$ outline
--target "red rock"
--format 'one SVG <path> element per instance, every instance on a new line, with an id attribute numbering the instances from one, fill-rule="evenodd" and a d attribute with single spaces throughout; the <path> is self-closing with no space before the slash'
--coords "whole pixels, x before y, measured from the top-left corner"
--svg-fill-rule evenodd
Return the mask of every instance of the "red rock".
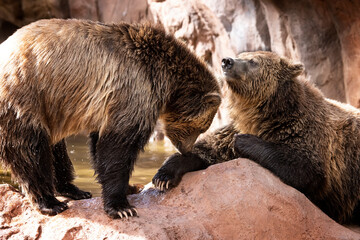
<path id="1" fill-rule="evenodd" d="M 359 76 L 360 52 L 360 16 L 359 12 L 360 2 L 347 0 L 334 2 L 334 1 L 309 0 L 301 1 L 265 0 L 256 1 L 238 0 L 179 1 L 173 0 L 164 1 L 160 3 L 149 0 L 150 10 L 155 17 L 154 21 L 159 22 L 178 37 L 183 38 L 196 53 L 208 60 L 216 70 L 220 69 L 219 59 L 225 56 L 233 56 L 243 51 L 264 50 L 271 50 L 305 64 L 305 76 L 317 85 L 327 97 L 360 107 L 360 81 Z M 212 55 L 211 61 L 209 61 L 209 50 Z"/>
<path id="2" fill-rule="evenodd" d="M 234 56 L 242 51 L 263 50 L 271 50 L 305 64 L 305 77 L 316 84 L 327 97 L 360 107 L 360 30 L 360 15 L 358 10 L 360 6 L 360 1 L 346 0 L 342 1 L 318 0 L 291 1 L 277 0 L 219 0 L 209 0 L 205 1 L 191 0 L 128 0 L 124 1 L 112 0 L 75 0 L 71 1 L 55 0 L 50 1 L 38 0 L 15 0 L 0 4 L 0 42 L 13 32 L 13 28 L 8 29 L 8 22 L 17 26 L 21 26 L 37 19 L 53 17 L 62 18 L 81 18 L 109 22 L 125 21 L 130 22 L 150 21 L 163 25 L 167 30 L 186 42 L 188 46 L 211 65 L 219 73 L 221 59 L 226 56 Z M 217 127 L 226 123 L 226 112 L 222 109 L 213 126 Z"/>
<path id="3" fill-rule="evenodd" d="M 42 0 L 13 0 L 0 4 L 0 32 L 1 30 L 1 21 L 9 22 L 19 27 L 38 19 L 54 17 L 61 18 L 82 18 L 107 22 L 113 22 L 126 21 L 131 22 L 150 21 L 162 24 L 167 30 L 185 41 L 191 49 L 213 66 L 216 71 L 220 71 L 220 60 L 225 56 L 234 56 L 242 51 L 263 50 L 271 50 L 290 58 L 303 62 L 306 70 L 305 74 L 308 79 L 316 84 L 324 93 L 328 97 L 360 107 L 360 30 L 360 1 L 345 0 L 341 1 L 321 0 L 288 1 L 282 0 L 209 0 L 205 1 L 191 0 L 128 0 L 124 1 L 112 0 L 75 0 L 71 1 L 57 0 L 48 1 Z M 1 32 L 7 34 L 6 29 Z M 0 40 L 6 39 L 3 35 Z"/>
<path id="4" fill-rule="evenodd" d="M 359 108 L 360 108 L 360 37 L 360 15 L 359 11 L 360 7 L 360 1 L 342 0 L 344 1 L 331 1 L 328 5 L 332 15 L 338 35 L 342 49 L 341 54 L 341 59 L 343 63 L 343 67 L 346 97 L 347 102 Z"/>
<path id="5" fill-rule="evenodd" d="M 100 18 L 99 8 L 97 6 L 97 1 L 93 0 L 86 0 L 88 1 L 80 0 L 70 0 L 72 1 L 68 1 L 70 14 L 71 18 L 87 19 L 95 21 L 98 21 Z"/>
<path id="6" fill-rule="evenodd" d="M 129 196 L 130 202 L 137 206 L 140 217 L 132 218 L 128 220 L 112 220 L 105 215 L 100 198 L 69 202 L 69 209 L 59 215 L 52 217 L 44 216 L 32 209 L 26 198 L 7 185 L 0 185 L 0 233 L 1 239 L 137 239 L 360 239 L 360 234 L 334 222 L 309 201 L 305 196 L 296 190 L 284 184 L 268 171 L 251 161 L 244 159 L 239 159 L 232 161 L 212 166 L 205 170 L 186 174 L 178 187 L 164 194 L 150 188 L 139 194 Z"/>
<path id="7" fill-rule="evenodd" d="M 108 0 L 98 0 L 96 1 L 99 13 L 99 20 L 103 22 L 117 22 L 121 21 L 132 22 L 140 22 L 143 20 L 151 20 L 151 14 L 148 13 L 148 5 L 147 1 L 143 0 L 124 0 L 120 1 Z"/>
<path id="8" fill-rule="evenodd" d="M 349 1 L 341 1 L 342 4 L 335 4 L 331 1 L 310 0 L 300 1 L 269 0 L 253 1 L 239 0 L 225 0 L 219 1 L 212 0 L 203 2 L 216 14 L 226 28 L 230 38 L 230 41 L 237 54 L 243 51 L 266 50 L 276 51 L 279 54 L 295 60 L 304 63 L 306 72 L 306 77 L 317 85 L 327 97 L 345 102 L 346 96 L 344 69 L 345 63 L 342 58 L 342 54 L 347 46 L 341 44 L 341 39 L 342 32 L 352 26 L 356 29 L 356 21 L 360 21 L 360 16 L 357 10 L 357 3 Z M 341 19 L 334 17 L 334 13 L 338 12 L 344 10 L 351 12 L 353 21 L 346 26 Z M 334 11 L 330 11 L 333 5 L 342 5 L 342 9 L 338 9 Z M 338 23 L 342 23 L 343 28 L 337 28 Z M 360 36 L 358 33 L 355 39 L 359 40 Z M 352 46 L 355 43 L 347 43 Z M 350 68 L 346 70 L 352 72 Z"/>
<path id="9" fill-rule="evenodd" d="M 173 34 L 178 38 L 183 40 L 195 53 L 206 61 L 218 71 L 221 69 L 221 59 L 225 56 L 234 56 L 234 52 L 232 48 L 228 37 L 224 27 L 221 22 L 205 4 L 200 1 L 192 0 L 189 1 L 185 0 L 168 0 L 161 2 L 149 1 L 149 9 L 152 14 L 155 23 L 161 23 L 167 31 Z"/>

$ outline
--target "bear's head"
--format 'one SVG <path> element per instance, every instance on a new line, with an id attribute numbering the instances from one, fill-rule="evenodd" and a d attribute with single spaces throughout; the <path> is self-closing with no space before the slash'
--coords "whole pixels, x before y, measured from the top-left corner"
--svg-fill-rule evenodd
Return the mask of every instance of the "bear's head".
<path id="1" fill-rule="evenodd" d="M 236 58 L 224 58 L 222 61 L 222 70 L 229 87 L 234 93 L 239 95 L 244 99 L 256 99 L 256 101 L 262 101 L 268 98 L 275 93 L 284 82 L 292 80 L 302 73 L 303 69 L 303 65 L 299 64 L 293 64 L 285 58 L 282 58 L 276 54 L 271 52 L 257 51 L 259 52 L 246 52 L 242 53 Z"/>
<path id="2" fill-rule="evenodd" d="M 203 94 L 197 89 L 193 91 L 180 91 L 183 93 L 171 104 L 167 105 L 166 113 L 161 116 L 161 118 L 164 124 L 166 133 L 167 136 L 178 150 L 183 154 L 190 152 L 198 136 L 209 128 L 221 102 L 221 98 L 219 92 L 210 92 Z"/>

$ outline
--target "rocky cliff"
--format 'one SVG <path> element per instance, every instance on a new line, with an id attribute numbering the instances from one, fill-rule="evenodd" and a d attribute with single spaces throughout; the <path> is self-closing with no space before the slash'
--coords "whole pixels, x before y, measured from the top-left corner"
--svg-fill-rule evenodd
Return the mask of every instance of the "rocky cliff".
<path id="1" fill-rule="evenodd" d="M 305 76 L 319 86 L 326 96 L 360 107 L 360 1 L 345 0 L 341 1 L 321 0 L 288 1 L 284 0 L 168 0 L 77 0 L 70 1 L 64 0 L 18 0 L 10 1 L 0 0 L 0 17 L 2 25 L 2 30 L 0 40 L 2 40 L 18 27 L 41 18 L 57 17 L 62 18 L 82 18 L 110 22 L 126 21 L 131 22 L 150 21 L 162 24 L 167 30 L 185 41 L 191 49 L 203 58 L 218 71 L 220 67 L 220 59 L 225 56 L 233 56 L 243 51 L 264 50 L 270 50 L 304 63 L 306 69 Z"/>
<path id="2" fill-rule="evenodd" d="M 246 159 L 238 159 L 226 163 L 214 165 L 205 170 L 186 174 L 178 187 L 166 193 L 161 193 L 151 187 L 141 193 L 129 196 L 130 203 L 138 207 L 139 217 L 122 220 L 112 220 L 105 215 L 100 198 L 69 202 L 69 209 L 55 217 L 48 217 L 40 214 L 31 207 L 27 199 L 8 185 L 0 185 L 0 239 L 141 239 L 279 239 L 360 239 L 360 233 L 358 229 L 352 229 L 339 225 L 328 217 L 315 206 L 300 192 L 284 184 L 270 172 L 251 161 Z"/>

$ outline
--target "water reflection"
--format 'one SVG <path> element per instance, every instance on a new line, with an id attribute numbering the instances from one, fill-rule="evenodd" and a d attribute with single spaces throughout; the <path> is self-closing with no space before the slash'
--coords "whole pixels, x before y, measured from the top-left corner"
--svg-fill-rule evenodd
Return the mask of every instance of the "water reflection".
<path id="1" fill-rule="evenodd" d="M 76 174 L 75 184 L 82 190 L 90 191 L 95 196 L 101 196 L 101 189 L 99 184 L 95 180 L 94 173 L 89 158 L 89 149 L 87 143 L 87 137 L 83 136 L 76 136 L 67 138 L 67 147 L 69 155 L 74 165 Z M 177 150 L 167 141 L 154 141 L 156 142 L 151 142 L 145 147 L 145 151 L 141 153 L 135 165 L 134 171 L 130 180 L 131 184 L 137 183 L 144 184 L 150 182 L 152 178 L 165 159 Z M 13 184 L 10 179 L 10 173 L 0 169 L 0 183 L 9 183 Z"/>

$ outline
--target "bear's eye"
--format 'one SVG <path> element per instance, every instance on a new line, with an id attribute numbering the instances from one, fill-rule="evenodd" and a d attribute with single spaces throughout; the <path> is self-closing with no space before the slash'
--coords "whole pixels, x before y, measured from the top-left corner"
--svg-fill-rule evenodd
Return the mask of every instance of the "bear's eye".
<path id="1" fill-rule="evenodd" d="M 249 62 L 249 64 L 253 67 L 257 66 L 259 64 L 252 59 L 250 59 Z"/>

